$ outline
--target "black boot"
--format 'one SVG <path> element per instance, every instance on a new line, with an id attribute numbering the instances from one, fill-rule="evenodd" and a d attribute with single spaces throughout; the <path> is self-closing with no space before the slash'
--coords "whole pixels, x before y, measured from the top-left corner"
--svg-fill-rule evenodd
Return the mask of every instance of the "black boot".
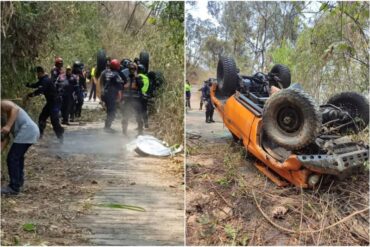
<path id="1" fill-rule="evenodd" d="M 16 195 L 20 192 L 18 191 L 16 191 L 9 186 L 2 188 L 1 189 L 1 195 Z"/>
<path id="2" fill-rule="evenodd" d="M 209 116 L 210 116 L 209 118 L 210 120 L 209 119 L 210 123 L 214 123 L 215 121 L 213 119 L 213 115 L 214 111 L 213 111 L 211 112 L 210 112 Z"/>

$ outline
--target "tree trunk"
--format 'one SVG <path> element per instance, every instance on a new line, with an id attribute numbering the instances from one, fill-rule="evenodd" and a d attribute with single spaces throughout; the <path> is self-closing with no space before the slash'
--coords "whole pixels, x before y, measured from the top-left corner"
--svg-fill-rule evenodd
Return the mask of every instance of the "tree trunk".
<path id="1" fill-rule="evenodd" d="M 137 7 L 140 3 L 141 2 L 137 2 L 137 4 L 136 2 L 133 10 L 127 23 L 124 29 L 124 31 L 125 33 L 131 24 L 133 20 L 135 12 L 137 8 Z"/>

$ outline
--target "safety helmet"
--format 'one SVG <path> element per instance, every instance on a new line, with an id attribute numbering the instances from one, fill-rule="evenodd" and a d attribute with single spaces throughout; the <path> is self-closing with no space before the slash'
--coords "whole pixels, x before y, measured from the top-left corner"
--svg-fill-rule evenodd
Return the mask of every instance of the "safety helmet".
<path id="1" fill-rule="evenodd" d="M 67 65 L 66 70 L 71 70 L 71 66 L 69 65 Z"/>
<path id="2" fill-rule="evenodd" d="M 55 66 L 63 66 L 63 59 L 60 57 L 56 57 L 55 60 Z"/>
<path id="3" fill-rule="evenodd" d="M 138 71 L 138 73 L 145 73 L 145 66 L 141 64 L 140 63 L 137 67 Z"/>
<path id="4" fill-rule="evenodd" d="M 76 60 L 73 64 L 73 68 L 76 69 L 77 68 L 81 68 L 82 63 L 78 60 Z"/>
<path id="5" fill-rule="evenodd" d="M 113 71 L 114 70 L 118 71 L 120 68 L 120 62 L 116 59 L 112 59 L 110 63 L 110 67 Z"/>
<path id="6" fill-rule="evenodd" d="M 121 65 L 123 69 L 128 68 L 128 66 L 131 61 L 130 59 L 122 59 L 121 61 Z"/>

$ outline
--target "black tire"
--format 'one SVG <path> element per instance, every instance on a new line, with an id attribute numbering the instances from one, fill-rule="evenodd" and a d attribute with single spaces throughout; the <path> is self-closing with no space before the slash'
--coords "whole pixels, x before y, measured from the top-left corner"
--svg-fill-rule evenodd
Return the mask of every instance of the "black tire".
<path id="1" fill-rule="evenodd" d="M 99 77 L 102 72 L 102 71 L 106 69 L 107 61 L 107 59 L 105 51 L 103 49 L 99 49 L 97 53 L 97 66 L 95 76 L 96 78 L 100 78 Z"/>
<path id="2" fill-rule="evenodd" d="M 321 126 L 321 114 L 317 105 L 308 94 L 300 90 L 290 88 L 288 89 L 284 89 L 272 95 L 266 102 L 264 106 L 262 121 L 263 121 L 263 128 L 267 136 L 274 142 L 288 150 L 298 150 L 312 143 L 319 134 Z"/>
<path id="3" fill-rule="evenodd" d="M 270 73 L 274 74 L 278 77 L 279 77 L 281 81 L 280 82 L 281 86 L 278 84 L 273 86 L 276 86 L 282 89 L 284 88 L 288 88 L 290 86 L 291 82 L 291 76 L 289 68 L 281 64 L 277 64 L 275 65 L 274 65 L 270 72 Z"/>
<path id="4" fill-rule="evenodd" d="M 343 92 L 333 96 L 328 100 L 327 104 L 331 104 L 336 106 L 342 109 L 342 110 L 347 111 L 356 122 L 358 128 L 352 125 L 349 125 L 342 128 L 340 130 L 341 133 L 347 133 L 352 132 L 357 133 L 361 131 L 367 127 L 369 123 L 369 101 L 362 94 L 354 92 Z"/>
<path id="5" fill-rule="evenodd" d="M 144 65 L 144 66 L 146 70 L 145 72 L 148 72 L 149 70 L 149 53 L 145 51 L 141 51 L 143 52 L 140 52 L 139 58 L 140 64 Z"/>
<path id="6" fill-rule="evenodd" d="M 218 88 L 221 92 L 223 94 L 226 96 L 230 96 L 235 93 L 238 87 L 239 79 L 235 62 L 233 58 L 225 57 L 221 57 L 219 60 L 217 68 L 217 78 Z"/>

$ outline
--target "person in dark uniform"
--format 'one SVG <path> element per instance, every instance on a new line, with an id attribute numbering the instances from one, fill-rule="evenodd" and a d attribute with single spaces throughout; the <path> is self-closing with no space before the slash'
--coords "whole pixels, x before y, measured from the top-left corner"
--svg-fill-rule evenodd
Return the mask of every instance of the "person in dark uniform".
<path id="1" fill-rule="evenodd" d="M 123 82 L 118 72 L 120 68 L 120 62 L 116 59 L 112 59 L 110 62 L 110 68 L 105 69 L 101 74 L 101 78 L 103 89 L 102 99 L 106 106 L 107 114 L 104 129 L 108 132 L 113 133 L 116 131 L 111 128 L 113 120 L 114 122 L 116 111 L 116 104 L 119 99 L 122 88 Z"/>
<path id="2" fill-rule="evenodd" d="M 125 81 L 129 78 L 129 74 L 130 74 L 128 67 L 131 61 L 132 60 L 126 59 L 122 59 L 121 62 L 120 69 L 119 73 L 122 79 Z"/>
<path id="3" fill-rule="evenodd" d="M 212 84 L 212 81 L 210 80 L 208 80 L 208 82 L 206 86 L 204 88 L 202 92 L 202 95 L 203 93 L 206 104 L 206 114 L 205 112 L 206 118 L 206 123 L 214 123 L 215 121 L 213 120 L 214 108 L 214 107 L 211 101 L 211 97 L 210 92 Z"/>
<path id="4" fill-rule="evenodd" d="M 46 122 L 49 117 L 55 133 L 60 142 L 63 142 L 63 138 L 64 128 L 60 125 L 59 118 L 60 105 L 61 105 L 60 99 L 58 97 L 57 91 L 54 83 L 50 79 L 41 66 L 37 66 L 36 70 L 38 81 L 32 84 L 27 82 L 26 86 L 32 88 L 37 88 L 35 91 L 27 95 L 28 97 L 32 97 L 40 95 L 40 94 L 44 94 L 46 101 L 46 103 L 41 112 L 39 116 L 39 123 L 40 137 L 42 137 L 47 122 Z"/>
<path id="5" fill-rule="evenodd" d="M 60 57 L 56 57 L 55 60 L 55 65 L 53 69 L 51 71 L 51 81 L 54 82 L 55 82 L 61 73 L 63 73 L 63 59 Z"/>
<path id="6" fill-rule="evenodd" d="M 75 88 L 75 96 L 76 100 L 74 112 L 75 117 L 81 117 L 82 108 L 84 101 L 84 97 L 87 90 L 86 83 L 86 79 L 84 75 L 83 74 L 83 64 L 79 61 L 75 61 L 72 68 L 72 74 L 74 74 L 77 78 L 77 84 Z"/>
<path id="7" fill-rule="evenodd" d="M 64 72 L 60 73 L 56 80 L 55 79 L 54 84 L 56 88 L 58 101 L 60 102 L 60 107 L 61 113 L 64 107 L 64 103 L 65 103 L 63 99 L 64 92 L 67 86 L 68 86 L 68 82 L 66 78 L 66 76 Z"/>
<path id="8" fill-rule="evenodd" d="M 198 110 L 202 110 L 203 104 L 205 100 L 204 90 L 206 86 L 207 88 L 208 84 L 207 86 L 208 82 L 209 81 L 204 81 L 204 85 L 197 91 L 200 91 L 201 92 L 200 103 L 200 109 Z"/>
<path id="9" fill-rule="evenodd" d="M 133 109 L 138 125 L 138 135 L 141 135 L 143 132 L 143 125 L 142 108 L 141 95 L 141 91 L 143 84 L 141 78 L 136 75 L 137 67 L 136 63 L 131 62 L 128 67 L 130 73 L 128 79 L 124 82 L 123 89 L 123 94 L 121 103 L 122 121 L 122 130 L 123 134 L 127 135 L 128 121 L 129 121 L 130 113 Z"/>
<path id="10" fill-rule="evenodd" d="M 69 125 L 69 118 L 71 111 L 72 106 L 74 103 L 73 94 L 74 88 L 77 84 L 77 78 L 73 73 L 72 75 L 72 70 L 70 66 L 67 66 L 66 71 L 65 78 L 66 76 L 66 84 L 65 84 L 62 96 L 62 105 L 61 109 L 62 115 L 63 121 L 62 119 L 62 124 Z"/>

